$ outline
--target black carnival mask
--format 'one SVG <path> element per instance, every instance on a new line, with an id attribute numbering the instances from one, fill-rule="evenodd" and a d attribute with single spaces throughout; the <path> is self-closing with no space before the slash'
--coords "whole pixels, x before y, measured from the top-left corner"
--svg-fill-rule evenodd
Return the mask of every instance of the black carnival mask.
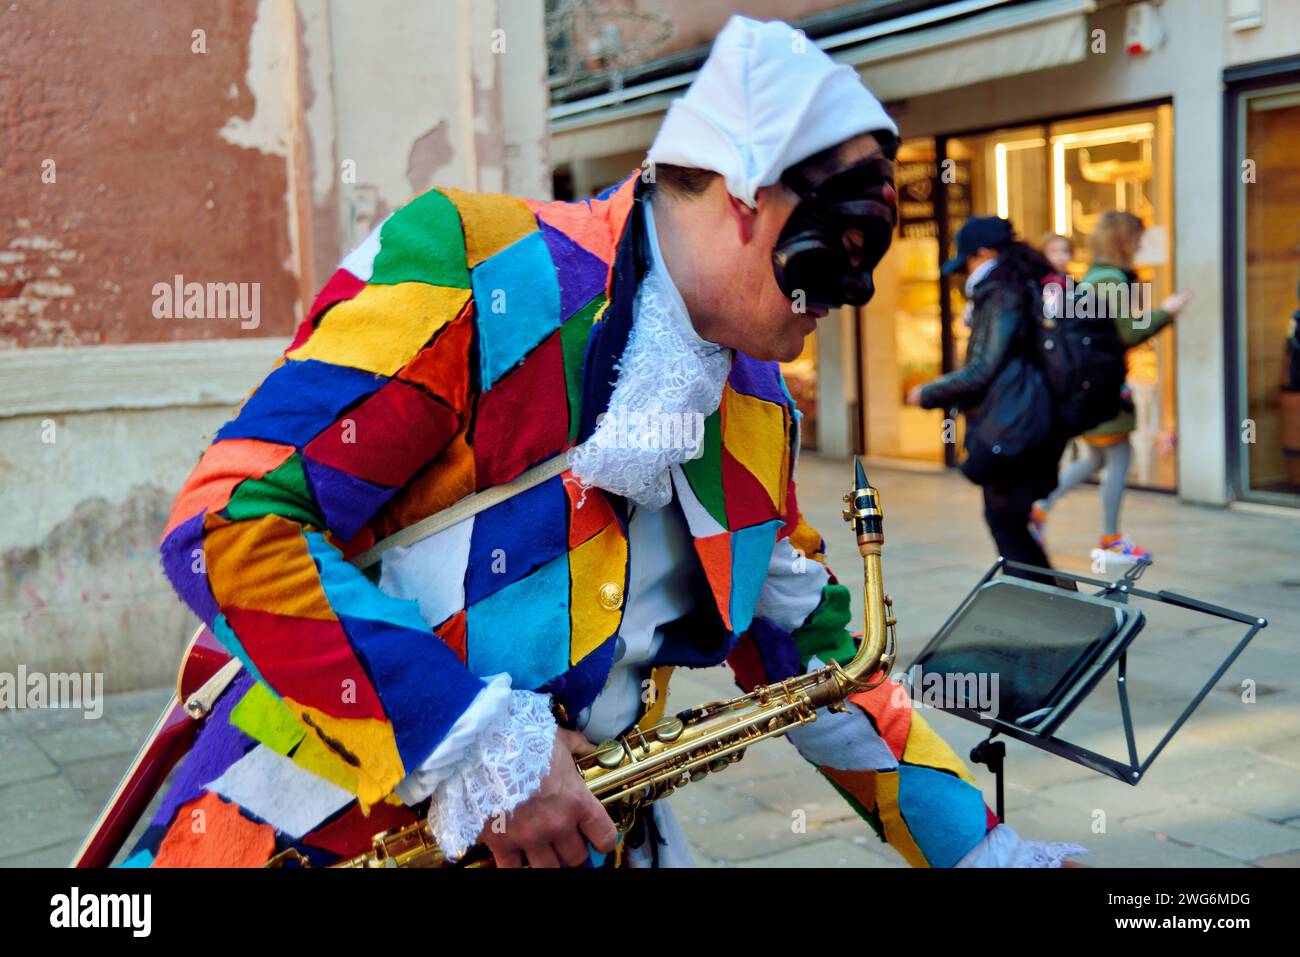
<path id="1" fill-rule="evenodd" d="M 815 306 L 865 305 L 875 292 L 871 273 L 890 246 L 897 218 L 897 200 L 892 177 L 892 162 L 880 156 L 836 169 L 812 183 L 795 166 L 784 173 L 781 181 L 800 197 L 800 202 L 791 215 L 772 250 L 773 268 L 778 285 L 788 298 Z M 854 231 L 862 236 L 860 245 Z"/>

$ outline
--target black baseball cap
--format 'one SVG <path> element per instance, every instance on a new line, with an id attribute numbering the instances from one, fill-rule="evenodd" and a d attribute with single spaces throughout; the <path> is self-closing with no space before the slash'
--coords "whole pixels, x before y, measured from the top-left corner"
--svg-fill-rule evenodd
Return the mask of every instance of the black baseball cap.
<path id="1" fill-rule="evenodd" d="M 1015 235 L 1010 221 L 994 216 L 985 217 L 972 217 L 961 227 L 956 236 L 956 254 L 942 265 L 941 270 L 942 275 L 948 275 L 964 268 L 967 257 L 973 255 L 981 248 L 997 248 L 1011 242 Z"/>

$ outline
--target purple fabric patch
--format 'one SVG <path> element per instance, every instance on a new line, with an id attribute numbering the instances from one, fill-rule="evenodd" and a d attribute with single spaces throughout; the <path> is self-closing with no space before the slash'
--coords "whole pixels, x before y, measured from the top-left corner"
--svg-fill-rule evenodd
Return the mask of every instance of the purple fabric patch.
<path id="1" fill-rule="evenodd" d="M 779 364 L 774 361 L 763 361 L 757 360 L 737 350 L 735 353 L 728 381 L 734 391 L 769 401 L 782 406 L 786 405 L 786 394 L 780 379 Z"/>
<path id="2" fill-rule="evenodd" d="M 329 529 L 345 541 L 350 541 L 365 524 L 399 489 L 374 484 L 303 456 L 302 461 L 306 475 L 316 499 L 322 510 Z"/>
<path id="3" fill-rule="evenodd" d="M 205 509 L 195 516 L 174 528 L 160 546 L 161 562 L 165 573 L 177 593 L 203 622 L 210 624 L 219 613 L 219 608 L 211 592 L 205 571 L 206 561 L 201 561 L 203 548 L 203 524 L 206 513 Z M 196 563 L 200 571 L 194 571 Z"/>
<path id="4" fill-rule="evenodd" d="M 749 633 L 758 647 L 769 682 L 775 682 L 801 674 L 799 650 L 795 640 L 791 634 L 763 617 L 756 617 L 750 626 Z"/>
<path id="5" fill-rule="evenodd" d="M 604 291 L 608 276 L 608 266 L 563 233 L 546 223 L 540 222 L 541 232 L 555 268 L 560 290 L 562 319 L 566 319 L 577 312 L 598 294 Z"/>
<path id="6" fill-rule="evenodd" d="M 202 795 L 207 784 L 215 780 L 258 742 L 229 723 L 230 714 L 256 679 L 244 669 L 222 694 L 197 735 L 193 746 L 178 768 L 172 785 L 151 824 L 166 828 L 180 807 Z"/>

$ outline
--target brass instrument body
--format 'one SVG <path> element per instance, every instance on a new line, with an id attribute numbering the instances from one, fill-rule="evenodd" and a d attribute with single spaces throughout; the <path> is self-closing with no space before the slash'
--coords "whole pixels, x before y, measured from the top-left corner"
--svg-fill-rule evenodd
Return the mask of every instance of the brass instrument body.
<path id="1" fill-rule="evenodd" d="M 867 481 L 860 462 L 855 462 L 855 488 L 845 496 L 844 520 L 852 522 L 864 564 L 864 635 L 852 659 L 844 665 L 834 662 L 817 671 L 756 688 L 746 694 L 724 701 L 708 703 L 664 718 L 651 728 L 638 729 L 597 746 L 596 750 L 575 760 L 579 772 L 621 832 L 631 827 L 637 810 L 670 794 L 685 785 L 740 761 L 747 747 L 813 721 L 822 707 L 841 712 L 850 694 L 877 686 L 886 679 L 895 658 L 895 626 L 891 599 L 884 594 L 881 564 L 882 518 L 877 492 Z M 455 861 L 448 861 L 437 845 L 426 820 L 375 836 L 371 850 L 330 867 L 421 867 L 490 865 L 491 853 L 479 844 Z M 291 848 L 272 859 L 267 866 L 280 866 L 290 860 L 307 867 L 306 859 Z"/>

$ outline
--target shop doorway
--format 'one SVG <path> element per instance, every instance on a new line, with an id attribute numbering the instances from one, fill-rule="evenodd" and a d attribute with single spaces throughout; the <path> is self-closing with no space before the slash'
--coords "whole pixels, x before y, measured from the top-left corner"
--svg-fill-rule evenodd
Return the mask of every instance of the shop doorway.
<path id="1" fill-rule="evenodd" d="M 1229 417 L 1228 443 L 1230 472 L 1240 499 L 1300 506 L 1300 321 L 1300 169 L 1294 156 L 1300 137 L 1300 80 L 1294 73 L 1281 83 L 1277 77 L 1229 87 L 1227 112 L 1231 163 L 1225 172 L 1227 221 L 1226 225 L 1225 314 L 1227 321 L 1229 394 L 1237 412 Z"/>

